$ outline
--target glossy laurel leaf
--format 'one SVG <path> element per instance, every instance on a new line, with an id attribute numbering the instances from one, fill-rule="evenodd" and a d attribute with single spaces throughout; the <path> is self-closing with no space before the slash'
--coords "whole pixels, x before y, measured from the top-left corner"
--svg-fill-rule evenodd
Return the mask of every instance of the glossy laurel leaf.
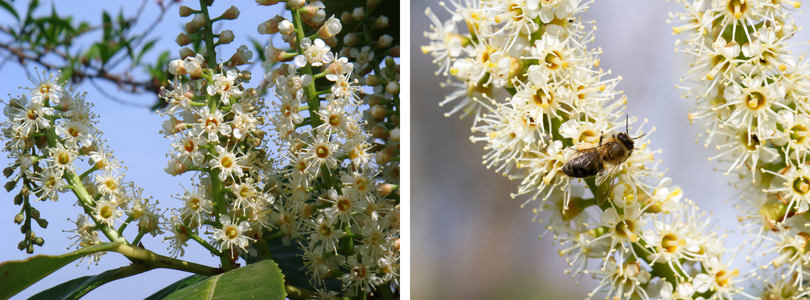
<path id="1" fill-rule="evenodd" d="M 238 268 L 228 272 L 214 276 L 177 291 L 164 298 L 173 300 L 182 299 L 186 300 L 209 299 L 263 299 L 272 300 L 277 299 L 281 300 L 285 299 L 286 295 L 284 284 L 284 277 L 276 263 L 270 260 L 266 260 L 243 267 Z"/>
<path id="2" fill-rule="evenodd" d="M 77 259 L 86 255 L 101 251 L 107 251 L 118 246 L 118 243 L 103 243 L 95 246 L 80 249 L 70 253 L 55 256 L 43 255 L 38 255 L 19 261 L 8 261 L 0 264 L 0 299 L 6 299 L 16 294 L 50 274 Z"/>

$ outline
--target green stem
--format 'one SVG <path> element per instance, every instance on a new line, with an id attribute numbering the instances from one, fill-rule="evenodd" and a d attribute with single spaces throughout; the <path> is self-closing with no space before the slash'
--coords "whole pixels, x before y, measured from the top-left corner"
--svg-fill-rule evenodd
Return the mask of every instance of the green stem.
<path id="1" fill-rule="evenodd" d="M 319 100 L 315 84 L 315 80 L 312 80 L 306 88 L 307 101 L 310 114 L 310 116 L 316 115 L 319 110 Z M 300 45 L 301 41 L 305 38 L 299 9 L 293 9 L 292 15 L 296 29 L 296 41 L 298 44 L 297 50 L 299 54 L 304 54 L 304 50 Z M 320 126 L 320 118 L 311 118 L 310 123 L 313 128 Z M 308 63 L 304 68 L 304 73 L 314 77 L 310 66 Z"/>
<path id="2" fill-rule="evenodd" d="M 73 172 L 66 172 L 64 177 L 70 185 L 75 186 L 72 190 L 79 200 L 79 202 L 87 214 L 92 216 L 94 213 L 94 201 L 87 191 L 78 175 Z M 111 242 L 117 242 L 129 244 L 123 236 L 119 235 L 117 231 L 105 224 L 101 224 L 97 219 L 91 217 L 99 229 Z"/>
<path id="3" fill-rule="evenodd" d="M 207 55 L 208 67 L 212 69 L 216 69 L 216 57 L 215 48 L 213 40 L 213 36 L 212 21 L 209 14 L 206 0 L 200 0 L 201 11 L 206 21 L 205 27 L 202 29 L 207 51 Z"/>
<path id="4" fill-rule="evenodd" d="M 207 266 L 160 255 L 148 250 L 123 244 L 121 244 L 110 251 L 119 253 L 129 258 L 143 262 L 148 268 L 165 268 L 179 270 L 207 276 L 211 276 L 223 273 L 222 269 Z"/>
<path id="5" fill-rule="evenodd" d="M 136 237 L 132 242 L 132 245 L 138 245 L 138 244 L 142 238 L 146 233 L 147 232 L 145 229 L 141 229 Z"/>
<path id="6" fill-rule="evenodd" d="M 197 235 L 190 231 L 189 230 L 188 235 L 191 239 L 192 239 L 197 242 L 208 250 L 213 254 L 217 256 L 219 256 L 222 254 L 219 250 L 214 247 L 209 243 L 203 240 Z"/>
<path id="7" fill-rule="evenodd" d="M 91 173 L 96 170 L 98 170 L 97 166 L 94 164 L 91 168 L 84 172 L 79 176 L 81 180 L 82 179 L 84 178 Z"/>
<path id="8" fill-rule="evenodd" d="M 273 258 L 270 250 L 268 244 L 262 241 L 258 241 L 257 243 L 253 243 L 256 245 L 257 250 L 262 258 L 262 259 L 267 260 L 273 260 Z"/>
<path id="9" fill-rule="evenodd" d="M 119 235 L 122 235 L 123 232 L 130 222 L 134 220 L 134 219 L 133 215 L 130 215 L 123 224 L 119 227 L 118 231 L 117 231 Z"/>
<path id="10" fill-rule="evenodd" d="M 285 291 L 287 292 L 287 296 L 288 298 L 297 300 L 298 299 L 310 299 L 310 297 L 317 295 L 315 292 L 302 288 L 294 286 L 287 284 L 285 284 Z"/>

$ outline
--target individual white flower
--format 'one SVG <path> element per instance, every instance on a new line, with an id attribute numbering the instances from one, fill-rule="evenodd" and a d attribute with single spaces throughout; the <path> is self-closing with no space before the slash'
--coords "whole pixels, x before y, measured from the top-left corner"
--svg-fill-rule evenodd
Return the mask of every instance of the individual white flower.
<path id="1" fill-rule="evenodd" d="M 363 69 L 367 67 L 369 63 L 374 59 L 374 53 L 369 46 L 365 46 L 358 50 L 355 48 L 350 49 L 350 56 L 361 66 L 357 69 Z"/>
<path id="2" fill-rule="evenodd" d="M 212 83 L 207 86 L 207 91 L 209 95 L 220 94 L 220 102 L 224 105 L 230 105 L 230 96 L 239 97 L 243 93 L 236 82 L 239 74 L 238 74 L 237 70 L 230 69 L 225 73 L 223 69 L 223 74 L 214 74 Z"/>
<path id="3" fill-rule="evenodd" d="M 99 222 L 105 224 L 110 227 L 113 227 L 115 224 L 115 220 L 123 215 L 123 213 L 115 202 L 109 200 L 109 196 L 104 196 L 101 200 L 96 202 L 96 204 L 93 217 Z"/>
<path id="4" fill-rule="evenodd" d="M 220 171 L 218 177 L 221 181 L 225 181 L 228 178 L 234 179 L 243 176 L 243 168 L 248 167 L 244 161 L 245 156 L 243 154 L 237 158 L 237 154 L 241 153 L 229 150 L 217 144 L 216 149 L 218 155 L 209 161 L 209 166 L 213 169 L 219 169 Z"/>
<path id="5" fill-rule="evenodd" d="M 335 224 L 328 215 L 322 215 L 312 219 L 307 219 L 307 225 L 310 229 L 310 237 L 313 243 L 320 243 L 325 250 L 337 253 L 338 240 L 345 235 L 340 228 L 335 228 Z"/>
<path id="6" fill-rule="evenodd" d="M 73 162 L 77 157 L 79 153 L 76 149 L 66 147 L 62 143 L 57 143 L 56 146 L 49 149 L 49 161 L 52 162 L 52 166 L 64 172 L 75 172 L 75 166 Z"/>
<path id="7" fill-rule="evenodd" d="M 305 156 L 309 163 L 309 168 L 313 168 L 315 174 L 318 174 L 322 165 L 325 165 L 328 170 L 331 170 L 337 168 L 337 158 L 340 154 L 339 145 L 329 139 L 328 135 L 318 135 L 313 141 L 311 145 L 305 149 Z"/>
<path id="8" fill-rule="evenodd" d="M 345 285 L 345 289 L 351 290 L 356 293 L 361 290 L 368 291 L 377 289 L 375 286 L 383 283 L 381 278 L 369 268 L 374 265 L 373 261 L 368 257 L 363 256 L 361 260 L 358 260 L 356 255 L 352 255 L 347 258 L 346 263 L 346 267 L 350 270 L 340 278 Z"/>
<path id="9" fill-rule="evenodd" d="M 33 190 L 37 198 L 38 201 L 49 199 L 53 201 L 58 201 L 58 194 L 65 191 L 68 182 L 62 177 L 63 173 L 61 169 L 51 166 L 47 167 L 37 174 L 30 174 L 30 170 L 28 176 L 36 182 L 37 182 L 39 186 Z"/>
<path id="10" fill-rule="evenodd" d="M 32 96 L 32 100 L 41 102 L 46 101 L 53 105 L 60 103 L 60 98 L 65 94 L 65 90 L 63 86 L 57 82 L 57 75 L 60 73 L 55 73 L 47 74 L 46 71 L 43 71 L 44 78 L 37 73 L 39 83 L 34 81 L 35 87 L 24 88 L 31 91 Z"/>
<path id="11" fill-rule="evenodd" d="M 231 127 L 224 120 L 223 113 L 219 110 L 212 111 L 206 106 L 200 110 L 195 112 L 197 116 L 194 127 L 198 135 L 202 135 L 205 134 L 208 141 L 217 141 L 219 138 L 218 134 L 223 136 L 227 136 L 231 134 Z"/>
<path id="12" fill-rule="evenodd" d="M 207 199 L 202 188 L 198 187 L 193 192 L 186 189 L 183 195 L 178 199 L 183 201 L 184 205 L 179 214 L 183 221 L 188 221 L 190 226 L 195 228 L 203 224 L 204 219 L 208 219 L 213 210 L 213 205 L 211 201 Z"/>
<path id="13" fill-rule="evenodd" d="M 175 235 L 164 237 L 164 243 L 166 240 L 170 241 L 170 245 L 168 249 L 172 251 L 169 253 L 174 257 L 180 256 L 181 258 L 184 255 L 185 251 L 182 247 L 188 246 L 187 242 L 190 238 L 188 234 L 188 228 L 180 221 L 178 216 L 172 216 L 168 222 L 165 226 L 167 230 Z"/>
<path id="14" fill-rule="evenodd" d="M 243 221 L 238 224 L 232 223 L 230 217 L 226 215 L 220 215 L 220 221 L 222 225 L 222 229 L 216 228 L 214 229 L 213 238 L 220 243 L 220 250 L 223 251 L 238 248 L 243 251 L 247 251 L 246 247 L 254 240 L 242 234 L 247 231 L 248 231 L 250 227 L 247 221 Z"/>
<path id="15" fill-rule="evenodd" d="M 304 38 L 301 43 L 301 46 L 304 50 L 304 54 L 296 56 L 294 60 L 296 67 L 302 68 L 309 64 L 314 67 L 318 67 L 331 62 L 334 58 L 334 54 L 330 51 L 330 47 L 324 43 L 324 41 L 319 38 L 314 40 L 314 42 L 308 38 Z"/>

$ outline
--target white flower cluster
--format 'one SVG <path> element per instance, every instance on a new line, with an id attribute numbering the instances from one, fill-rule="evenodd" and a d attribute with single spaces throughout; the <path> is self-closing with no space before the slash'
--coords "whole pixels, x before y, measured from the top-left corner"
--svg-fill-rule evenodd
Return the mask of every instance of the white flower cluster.
<path id="1" fill-rule="evenodd" d="M 726 175 L 732 174 L 734 186 L 741 190 L 742 221 L 749 234 L 757 239 L 755 244 L 765 244 L 759 253 L 767 257 L 769 263 L 760 267 L 768 270 L 756 277 L 764 282 L 755 296 L 765 299 L 795 299 L 809 297 L 805 282 L 810 260 L 806 245 L 810 235 L 807 211 L 810 207 L 810 168 L 806 167 L 810 138 L 810 73 L 805 52 L 798 55 L 789 50 L 789 40 L 799 29 L 794 23 L 789 12 L 800 8 L 800 1 L 728 0 L 705 1 L 677 1 L 684 10 L 671 15 L 671 22 L 680 23 L 673 28 L 675 33 L 685 35 L 685 39 L 676 41 L 676 50 L 692 55 L 689 74 L 681 80 L 695 83 L 691 86 L 677 86 L 684 90 L 684 97 L 695 97 L 698 107 L 690 112 L 689 120 L 700 122 L 706 133 L 702 134 L 706 147 L 713 142 L 721 152 L 709 159 L 721 162 Z"/>
<path id="2" fill-rule="evenodd" d="M 79 200 L 88 215 L 80 214 L 76 220 L 77 228 L 69 231 L 76 233 L 74 244 L 79 248 L 96 245 L 102 242 L 99 236 L 100 229 L 108 230 L 116 225 L 116 220 L 126 214 L 126 224 L 137 220 L 142 232 L 154 235 L 162 232 L 158 225 L 161 215 L 155 204 L 141 196 L 142 190 L 130 182 L 124 182 L 125 170 L 103 143 L 100 131 L 95 127 L 96 117 L 91 111 L 92 105 L 85 100 L 86 94 L 76 92 L 75 87 L 67 89 L 54 78 L 55 74 L 47 75 L 29 89 L 30 94 L 11 99 L 4 108 L 4 113 L 7 118 L 2 124 L 3 136 L 7 141 L 4 148 L 13 159 L 12 165 L 3 172 L 12 179 L 7 186 L 8 191 L 21 181 L 23 186 L 18 197 L 25 200 L 15 204 L 23 205 L 23 211 L 28 213 L 22 228 L 27 237 L 20 245 L 20 250 L 27 248 L 30 254 L 34 248 L 28 248 L 36 238 L 31 228 L 30 220 L 34 219 L 43 227 L 47 226 L 47 221 L 39 215 L 28 200 L 31 193 L 39 200 L 59 200 L 59 194 L 68 190 L 88 196 Z M 81 173 L 75 162 L 87 159 L 91 167 Z M 91 261 L 98 261 L 101 254 L 92 255 Z"/>
<path id="3" fill-rule="evenodd" d="M 279 16 L 259 25 L 259 33 L 282 33 L 291 50 L 280 50 L 267 46 L 267 66 L 279 62 L 292 61 L 264 74 L 265 86 L 273 89 L 277 99 L 267 105 L 257 89 L 247 87 L 252 73 L 238 69 L 254 57 L 245 45 L 238 48 L 228 60 L 216 66 L 215 46 L 233 42 L 235 33 L 225 30 L 213 35 L 211 23 L 238 18 L 239 10 L 232 6 L 219 17 L 209 20 L 207 6 L 197 10 L 181 6 L 180 15 L 193 17 L 176 40 L 180 46 L 203 40 L 206 50 L 199 54 L 186 47 L 180 50 L 180 59 L 169 62 L 168 70 L 172 75 L 171 88 L 160 91 L 166 104 L 161 132 L 172 142 L 165 171 L 173 175 L 196 172 L 190 187 L 175 197 L 184 204 L 164 217 L 135 184 L 123 182 L 125 170 L 104 145 L 84 94 L 65 89 L 50 76 L 36 84 L 29 95 L 11 99 L 3 111 L 8 118 L 2 125 L 6 148 L 15 161 L 3 173 L 12 179 L 5 187 L 10 191 L 21 181 L 23 186 L 14 202 L 24 207 L 14 221 L 21 224 L 25 238 L 19 247 L 33 253 L 33 246 L 45 243 L 31 231 L 32 220 L 44 227 L 48 224 L 29 203 L 29 195 L 56 201 L 60 193 L 72 189 L 85 213 L 75 221 L 74 244 L 80 248 L 101 244 L 100 232 L 110 241 L 135 246 L 147 232 L 154 236 L 167 230 L 172 255 L 181 256 L 192 239 L 220 258 L 222 271 L 233 269 L 240 255 L 247 259 L 273 259 L 268 247 L 278 242 L 291 259 L 303 259 L 301 266 L 284 272 L 305 272 L 311 282 L 293 282 L 305 297 L 333 298 L 338 296 L 363 297 L 369 294 L 397 295 L 399 287 L 400 239 L 399 158 L 399 83 L 398 46 L 392 46 L 392 38 L 381 33 L 389 25 L 386 16 L 370 16 L 380 1 L 370 1 L 347 15 L 360 31 L 351 33 L 353 46 L 341 48 L 345 55 L 332 53 L 343 23 L 334 17 L 325 18 L 325 5 L 319 1 L 287 0 L 292 21 Z M 129 243 L 121 234 L 131 221 L 138 221 L 138 236 Z M 91 167 L 82 173 L 74 163 L 89 156 Z M 103 252 L 96 252 L 90 260 L 97 261 Z M 277 4 L 273 1 L 256 1 L 263 5 Z"/>
<path id="4" fill-rule="evenodd" d="M 266 47 L 267 65 L 280 61 L 292 61 L 264 75 L 277 96 L 270 122 L 279 136 L 275 141 L 282 158 L 277 161 L 274 184 L 271 190 L 277 199 L 272 223 L 282 231 L 284 243 L 297 240 L 304 252 L 306 271 L 318 286 L 326 279 L 341 274 L 345 295 L 359 295 L 377 290 L 380 286 L 399 285 L 399 195 L 391 192 L 399 186 L 399 67 L 391 56 L 384 59 L 384 66 L 370 54 L 365 62 L 360 57 L 345 55 L 357 51 L 351 47 L 344 47 L 338 55 L 331 51 L 343 26 L 333 15 L 323 22 L 323 3 L 318 1 L 308 3 L 299 11 L 293 4 L 293 23 L 280 15 L 259 25 L 259 32 L 264 34 L 281 33 L 283 40 L 298 53 L 285 52 L 270 45 Z M 392 47 L 365 39 L 354 43 L 365 45 L 367 54 L 373 46 L 377 52 Z M 378 19 L 362 15 L 342 22 L 374 24 Z M 319 288 L 318 298 L 331 299 L 339 294 Z M 302 31 L 315 32 L 315 41 L 303 36 Z M 310 25 L 302 27 L 301 20 Z"/>
<path id="5" fill-rule="evenodd" d="M 484 164 L 521 183 L 516 196 L 527 197 L 525 205 L 539 198 L 541 202 L 534 210 L 537 216 L 543 215 L 544 224 L 563 248 L 560 253 L 571 266 L 565 272 L 575 277 L 590 273 L 602 281 L 590 297 L 602 292 L 610 299 L 726 299 L 743 292 L 735 285 L 745 278 L 727 261 L 722 260 L 725 250 L 722 239 L 710 225 L 709 217 L 699 212 L 696 203 L 683 198 L 683 191 L 660 171 L 649 146 L 649 133 L 639 129 L 629 132 L 629 125 L 637 122 L 637 118 L 627 118 L 623 112 L 627 99 L 614 89 L 621 78 L 608 78 L 609 73 L 599 69 L 599 50 L 587 49 L 596 29 L 577 17 L 592 1 L 568 0 L 547 0 L 539 1 L 505 0 L 488 1 L 459 0 L 441 4 L 452 16 L 443 22 L 429 9 L 425 12 L 432 22 L 431 31 L 425 33 L 431 44 L 421 47 L 424 53 L 432 55 L 440 70 L 435 73 L 449 76 L 444 86 L 454 89 L 440 105 L 457 102 L 448 114 L 475 114 L 472 142 L 485 142 Z M 595 266 L 588 262 L 595 259 L 602 260 Z"/>

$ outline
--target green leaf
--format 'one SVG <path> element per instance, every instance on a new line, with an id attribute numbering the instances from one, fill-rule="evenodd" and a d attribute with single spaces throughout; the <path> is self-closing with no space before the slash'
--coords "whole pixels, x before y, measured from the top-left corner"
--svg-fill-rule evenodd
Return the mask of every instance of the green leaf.
<path id="1" fill-rule="evenodd" d="M 140 52 L 136 57 L 137 58 L 133 61 L 133 65 L 138 65 L 140 62 L 144 54 L 150 50 L 154 45 L 158 39 L 157 38 L 149 41 L 145 43 Z"/>
<path id="2" fill-rule="evenodd" d="M 0 1 L 0 7 L 4 8 L 6 10 L 14 16 L 17 21 L 21 20 L 20 19 L 18 14 L 14 8 L 12 8 L 14 7 L 5 1 L 1 0 Z"/>
<path id="3" fill-rule="evenodd" d="M 16 294 L 55 271 L 77 259 L 85 255 L 101 251 L 106 251 L 117 247 L 119 243 L 102 243 L 102 244 L 77 250 L 73 252 L 57 256 L 39 255 L 31 257 L 21 261 L 8 261 L 0 264 L 0 291 L 0 299 L 6 299 Z"/>
<path id="4" fill-rule="evenodd" d="M 277 238 L 265 242 L 273 258 L 279 265 L 279 267 L 284 274 L 288 284 L 313 291 L 317 290 L 317 287 L 311 285 L 311 276 L 306 273 L 305 268 L 302 268 L 305 264 L 303 259 L 304 253 L 297 243 L 286 246 L 283 243 L 281 238 Z M 334 290 L 338 291 L 342 289 L 342 282 L 335 278 L 328 278 L 323 281 L 325 287 L 329 290 Z M 262 261 L 261 257 L 257 256 L 244 255 L 243 257 L 249 265 Z"/>
<path id="5" fill-rule="evenodd" d="M 113 27 L 112 21 L 110 16 L 105 10 L 102 15 L 103 38 L 104 41 L 108 41 L 111 39 Z"/>
<path id="6" fill-rule="evenodd" d="M 277 299 L 281 300 L 285 299 L 286 295 L 284 284 L 284 276 L 276 263 L 270 260 L 265 260 L 260 262 L 243 267 L 221 274 L 212 277 L 207 280 L 198 282 L 194 284 L 169 295 L 166 299 Z"/>
<path id="7" fill-rule="evenodd" d="M 159 300 L 164 298 L 168 296 L 174 292 L 194 284 L 201 281 L 209 278 L 208 276 L 200 275 L 191 275 L 176 282 L 164 288 L 144 299 L 145 300 Z"/>
<path id="8" fill-rule="evenodd" d="M 94 289 L 104 284 L 112 281 L 141 273 L 151 269 L 144 265 L 138 266 L 131 265 L 107 271 L 94 276 L 85 276 L 68 281 L 36 294 L 28 300 L 66 299 L 78 299 Z"/>

